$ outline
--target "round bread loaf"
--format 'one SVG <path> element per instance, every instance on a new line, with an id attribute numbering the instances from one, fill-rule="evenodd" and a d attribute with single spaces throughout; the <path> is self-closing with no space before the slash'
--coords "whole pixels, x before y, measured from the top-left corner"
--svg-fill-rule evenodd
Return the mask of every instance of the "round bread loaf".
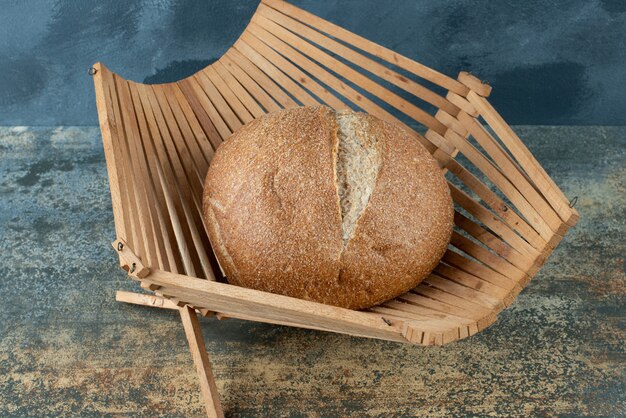
<path id="1" fill-rule="evenodd" d="M 228 281 L 232 284 L 353 309 L 366 308 L 398 296 L 414 287 L 437 265 L 450 240 L 453 222 L 453 205 L 443 173 L 434 159 L 422 145 L 401 128 L 369 115 L 350 111 L 336 112 L 326 107 L 302 107 L 269 114 L 242 127 L 220 146 L 211 163 L 205 182 L 203 201 L 204 216 L 213 248 Z"/>

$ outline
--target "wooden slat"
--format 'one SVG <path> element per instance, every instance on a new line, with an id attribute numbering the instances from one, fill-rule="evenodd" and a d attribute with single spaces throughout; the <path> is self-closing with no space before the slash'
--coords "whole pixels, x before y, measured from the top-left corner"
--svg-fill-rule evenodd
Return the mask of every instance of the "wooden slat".
<path id="1" fill-rule="evenodd" d="M 491 269 L 500 273 L 504 276 L 508 277 L 516 281 L 520 280 L 524 277 L 525 273 L 524 271 L 518 268 L 493 252 L 490 251 L 466 237 L 454 231 L 452 235 L 451 242 L 452 245 L 477 260 L 491 268 Z"/>
<path id="2" fill-rule="evenodd" d="M 205 113 L 214 127 L 219 134 L 221 141 L 219 141 L 215 138 L 209 137 L 209 139 L 213 139 L 212 144 L 214 151 L 218 148 L 222 141 L 226 140 L 231 135 L 232 131 L 230 127 L 225 122 L 198 82 L 196 78 L 190 77 L 178 83 L 185 95 L 195 114 L 200 114 Z"/>
<path id="3" fill-rule="evenodd" d="M 385 323 L 380 315 L 350 310 L 317 303 L 206 280 L 197 279 L 161 271 L 153 271 L 148 278 L 150 282 L 167 288 L 170 292 L 174 292 L 178 289 L 192 292 L 194 299 L 190 301 L 196 306 L 205 308 L 228 315 L 233 314 L 241 314 L 276 320 L 290 318 L 295 322 L 317 326 L 322 326 L 337 332 L 358 335 L 366 335 L 375 338 L 388 339 L 396 341 L 403 341 L 399 328 Z"/>
<path id="4" fill-rule="evenodd" d="M 522 192 L 503 175 L 501 171 L 496 168 L 492 162 L 488 159 L 478 150 L 473 145 L 451 132 L 447 132 L 446 136 L 460 151 L 464 155 L 494 184 L 498 187 L 501 192 L 520 210 L 527 220 L 545 241 L 549 242 L 558 229 L 561 223 L 557 216 L 551 209 L 546 207 L 546 203 L 538 195 L 534 196 L 529 195 Z"/>
<path id="5" fill-rule="evenodd" d="M 346 46 L 301 23 L 294 19 L 287 16 L 268 6 L 261 4 L 258 9 L 258 13 L 291 31 L 299 35 L 303 36 L 333 53 L 355 64 L 369 72 L 406 91 L 412 94 L 416 97 L 438 108 L 444 109 L 447 112 L 455 115 L 460 111 L 458 107 L 441 96 L 413 81 Z"/>
<path id="6" fill-rule="evenodd" d="M 318 17 L 313 14 L 298 8 L 286 2 L 279 0 L 263 0 L 263 3 L 281 12 L 299 20 L 323 32 L 330 34 L 336 39 L 340 40 L 356 47 L 372 55 L 382 59 L 408 71 L 422 78 L 456 93 L 462 96 L 466 95 L 468 91 L 467 87 L 458 81 L 426 66 L 394 52 L 391 50 L 350 32 L 343 28 Z"/>
<path id="7" fill-rule="evenodd" d="M 203 71 L 203 72 L 213 84 L 220 94 L 242 123 L 245 124 L 253 120 L 253 116 L 244 105 L 238 96 L 233 91 L 229 85 L 225 82 L 217 72 L 212 64 Z"/>
<path id="8" fill-rule="evenodd" d="M 178 119 L 179 117 L 184 127 L 184 139 L 191 154 L 194 159 L 200 175 L 204 178 L 210 162 L 214 154 L 214 151 L 200 120 L 196 115 L 191 105 L 187 99 L 179 84 L 172 84 L 164 86 L 169 96 L 175 100 L 170 101 L 172 109 Z M 213 136 L 218 133 L 212 132 Z M 201 114 L 207 115 L 203 111 Z M 187 125 L 191 131 L 187 130 Z"/>
<path id="9" fill-rule="evenodd" d="M 257 23 L 269 32 L 287 43 L 299 51 L 345 78 L 366 91 L 376 96 L 390 105 L 427 127 L 434 130 L 443 135 L 446 131 L 446 127 L 434 117 L 388 89 L 375 82 L 316 47 L 302 38 L 260 15 L 255 15 L 252 20 L 253 23 Z"/>
<path id="10" fill-rule="evenodd" d="M 397 297 L 397 299 L 419 306 L 425 307 L 434 311 L 440 312 L 467 319 L 475 320 L 480 318 L 488 313 L 487 311 L 470 310 L 456 306 L 428 297 L 410 292 L 404 294 Z"/>
<path id="11" fill-rule="evenodd" d="M 569 201 L 567 198 L 550 177 L 515 133 L 502 118 L 486 99 L 474 93 L 470 92 L 467 99 L 474 105 L 481 115 L 493 129 L 519 163 L 524 169 L 553 209 L 557 212 L 562 220 L 571 226 L 575 224 L 579 218 L 578 214 L 574 209 L 569 206 Z"/>
<path id="12" fill-rule="evenodd" d="M 136 186 L 134 180 L 135 174 L 131 168 L 129 157 L 129 149 L 126 129 L 120 108 L 120 104 L 117 90 L 117 76 L 111 73 L 112 79 L 109 85 L 115 119 L 118 123 L 117 147 L 120 151 L 120 159 L 123 169 L 123 174 L 120 179 L 125 180 L 125 198 L 123 202 L 124 208 L 129 214 L 128 218 L 130 227 L 126 233 L 130 231 L 128 243 L 133 249 L 139 258 L 145 257 L 146 252 L 144 247 L 146 238 L 146 232 L 140 219 L 140 211 L 136 201 Z"/>
<path id="13" fill-rule="evenodd" d="M 475 117 L 479 116 L 478 112 L 470 102 L 466 98 L 459 95 L 449 90 L 446 95 L 446 99 L 462 110 L 470 116 Z M 458 116 L 458 112 L 454 114 L 454 116 Z"/>
<path id="14" fill-rule="evenodd" d="M 519 251 L 529 255 L 534 256 L 546 247 L 548 241 L 541 236 L 531 225 L 514 210 L 510 210 L 509 206 L 497 195 L 475 176 L 455 160 L 449 160 L 444 166 L 468 188 L 474 193 L 500 218 L 512 229 L 517 231 L 526 241 L 519 239 L 512 245 Z M 518 201 L 523 204 L 524 200 L 512 186 L 510 192 L 514 201 Z M 530 209 L 527 203 L 521 213 L 530 213 L 529 217 L 534 213 L 534 209 Z"/>
<path id="15" fill-rule="evenodd" d="M 530 211 L 529 204 L 535 210 L 535 214 L 529 216 L 543 219 L 553 232 L 562 235 L 561 227 L 563 222 L 555 211 L 549 205 L 526 178 L 520 168 L 511 161 L 507 153 L 498 145 L 493 137 L 473 118 L 466 117 L 466 115 L 460 114 L 459 117 L 465 120 L 467 119 L 466 123 L 476 141 L 482 146 L 493 159 L 500 168 L 499 173 L 515 186 L 515 187 L 528 203 L 523 203 L 513 202 L 523 210 Z M 474 154 L 479 154 L 493 169 L 496 166 L 474 147 L 468 143 L 465 150 Z"/>
<path id="16" fill-rule="evenodd" d="M 344 83 L 336 77 L 291 47 L 274 35 L 251 22 L 249 29 L 254 35 L 295 63 L 302 67 L 306 67 L 308 72 L 333 89 L 344 96 L 348 100 L 368 113 L 390 122 L 400 125 L 409 133 L 413 136 L 432 153 L 436 150 L 435 146 L 387 111 L 352 88 Z M 343 104 L 339 109 L 344 108 Z"/>
<path id="17" fill-rule="evenodd" d="M 289 108 L 298 106 L 298 104 L 284 91 L 269 77 L 258 67 L 243 54 L 233 47 L 226 52 L 225 56 L 230 59 L 246 74 L 257 83 L 261 86 L 263 90 L 279 103 L 284 108 Z"/>
<path id="18" fill-rule="evenodd" d="M 212 66 L 223 81 L 233 92 L 253 118 L 258 118 L 262 116 L 266 113 L 255 99 L 229 71 L 221 60 L 215 62 Z"/>
<path id="19" fill-rule="evenodd" d="M 220 58 L 219 62 L 223 64 L 223 68 L 228 71 L 263 108 L 266 113 L 280 110 L 281 106 L 254 80 L 230 58 L 228 53 Z"/>
<path id="20" fill-rule="evenodd" d="M 459 73 L 458 80 L 465 85 L 472 91 L 476 94 L 484 97 L 488 97 L 490 95 L 492 88 L 487 84 L 478 78 L 467 72 L 463 71 Z"/>
<path id="21" fill-rule="evenodd" d="M 155 193 L 148 180 L 149 176 L 137 117 L 127 81 L 117 78 L 118 96 L 124 120 L 128 145 L 129 158 L 132 163 L 133 171 L 133 179 L 136 185 L 136 197 L 138 213 L 146 255 L 145 263 L 150 267 L 164 268 L 164 247 L 162 241 L 162 234 L 155 206 L 150 203 L 155 200 Z"/>
<path id="22" fill-rule="evenodd" d="M 387 318 L 394 318 L 413 321 L 415 327 L 421 330 L 441 333 L 451 329 L 458 329 L 458 327 L 471 322 L 466 320 L 457 320 L 445 317 L 445 315 L 440 318 L 435 318 L 429 315 L 419 314 L 420 308 L 400 301 L 391 301 L 391 302 L 369 308 L 369 312 L 382 314 Z"/>
<path id="23" fill-rule="evenodd" d="M 234 48 L 245 56 L 268 76 L 278 85 L 290 94 L 304 106 L 315 106 L 320 103 L 314 98 L 299 85 L 292 80 L 272 63 L 261 54 L 259 53 L 241 38 L 235 43 Z"/>
<path id="24" fill-rule="evenodd" d="M 436 311 L 417 305 L 402 301 L 402 300 L 395 299 L 381 304 L 380 306 L 394 309 L 403 312 L 414 314 L 430 320 L 430 324 L 436 324 L 440 326 L 440 330 L 443 329 L 457 327 L 471 323 L 476 321 L 471 319 L 460 317 L 452 314 L 448 314 Z"/>
<path id="25" fill-rule="evenodd" d="M 467 233 L 499 255 L 522 270 L 527 271 L 534 264 L 536 259 L 540 254 L 537 252 L 534 258 L 518 251 L 489 231 L 485 229 L 475 222 L 456 211 L 454 217 L 455 225 Z"/>
<path id="26" fill-rule="evenodd" d="M 483 292 L 498 298 L 502 298 L 515 287 L 515 282 L 502 280 L 495 283 L 490 282 L 447 264 L 441 263 L 432 271 L 438 275 L 447 278 L 460 284 Z"/>
<path id="27" fill-rule="evenodd" d="M 192 200 L 188 195 L 189 191 L 185 189 L 181 195 L 176 178 L 184 178 L 185 174 L 178 158 L 166 123 L 152 87 L 147 85 L 138 85 L 138 90 L 144 109 L 153 141 L 152 145 L 156 153 L 155 164 L 157 171 L 156 179 L 163 190 L 163 195 L 172 225 L 185 274 L 196 277 L 196 271 L 188 243 L 192 242 L 190 229 L 185 213 L 189 211 L 183 208 Z M 171 161 L 168 155 L 172 155 Z M 169 152 L 165 149 L 169 147 Z"/>
<path id="28" fill-rule="evenodd" d="M 519 251 L 526 251 L 527 243 L 509 226 L 498 217 L 491 212 L 453 184 L 449 182 L 448 184 L 453 200 L 476 219 L 500 237 L 507 243 Z"/>
<path id="29" fill-rule="evenodd" d="M 284 49 L 270 38 L 264 36 L 263 32 L 255 30 L 258 26 L 251 22 L 248 30 L 242 35 L 241 39 L 271 61 L 275 65 L 286 74 L 324 102 L 327 106 L 337 109 L 347 109 L 347 106 L 333 94 L 275 51 L 271 48 L 275 48 L 278 51 Z M 301 54 L 294 62 L 299 65 L 305 68 L 311 67 L 307 64 L 302 65 L 302 58 Z"/>
<path id="30" fill-rule="evenodd" d="M 442 262 L 455 267 L 493 284 L 499 284 L 511 280 L 510 278 L 496 271 L 485 265 L 480 263 L 449 249 L 444 255 Z M 518 281 L 514 281 L 513 289 L 518 286 Z M 522 277 L 522 280 L 527 280 L 527 277 Z"/>
<path id="31" fill-rule="evenodd" d="M 191 77 L 197 82 L 213 104 L 215 108 L 229 128 L 232 133 L 242 126 L 242 122 L 230 107 L 204 71 L 200 71 Z"/>
<path id="32" fill-rule="evenodd" d="M 468 300 L 464 297 L 460 297 L 443 289 L 440 289 L 427 284 L 427 282 L 423 282 L 410 292 L 444 303 L 474 312 L 480 312 L 481 314 L 487 315 L 493 311 L 493 307 L 477 299 L 472 300 Z"/>
<path id="33" fill-rule="evenodd" d="M 121 182 L 119 176 L 122 170 L 120 160 L 121 157 L 115 144 L 118 134 L 117 129 L 118 129 L 113 110 L 109 84 L 111 80 L 110 72 L 103 64 L 97 63 L 94 66 L 95 71 L 94 78 L 94 83 L 97 109 L 104 150 L 105 158 L 109 180 L 115 228 L 117 237 L 127 240 L 126 231 L 126 224 L 129 222 L 124 219 L 129 215 L 124 213 L 122 202 Z"/>
<path id="34" fill-rule="evenodd" d="M 210 162 L 215 151 L 223 141 L 222 137 L 220 133 L 204 108 L 201 102 L 193 91 L 186 79 L 176 83 L 184 96 L 188 104 L 201 126 L 209 143 L 207 146 L 202 147 L 206 158 Z"/>
<path id="35" fill-rule="evenodd" d="M 166 94 L 167 88 L 153 87 L 156 99 L 160 106 L 160 112 L 163 117 L 162 121 L 167 125 L 170 135 L 166 137 L 172 141 L 166 141 L 166 147 L 171 161 L 175 161 L 179 168 L 179 172 L 176 177 L 179 192 L 184 204 L 181 205 L 191 235 L 190 248 L 193 262 L 198 263 L 206 278 L 214 279 L 211 265 L 208 256 L 208 240 L 205 233 L 201 233 L 198 229 L 205 224 L 202 214 L 202 202 L 203 184 L 206 171 L 201 173 L 194 163 L 194 161 L 183 137 L 192 135 L 188 128 L 182 129 L 186 126 L 183 115 L 179 123 L 173 109 L 178 109 L 172 95 Z"/>
<path id="36" fill-rule="evenodd" d="M 138 305 L 167 309 L 178 310 L 179 308 L 176 304 L 168 299 L 161 297 L 153 295 L 136 293 L 132 292 L 122 291 L 117 291 L 115 296 L 116 301 L 121 302 Z"/>
<path id="37" fill-rule="evenodd" d="M 178 129 L 170 129 L 170 131 L 179 151 L 179 155 L 185 164 L 191 162 L 195 174 L 194 179 L 197 177 L 198 181 L 197 185 L 202 189 L 209 163 L 209 159 L 204 155 L 203 148 L 211 148 L 204 146 L 200 146 L 199 143 L 205 144 L 209 142 L 182 92 L 176 84 L 170 84 L 168 85 L 162 85 L 163 97 L 167 102 L 172 115 L 176 122 Z M 192 173 L 187 175 L 191 177 Z"/>
<path id="38" fill-rule="evenodd" d="M 468 301 L 479 301 L 483 304 L 491 307 L 494 309 L 498 309 L 502 303 L 501 300 L 495 297 L 459 284 L 455 282 L 439 276 L 435 274 L 432 274 L 423 281 L 427 284 L 464 299 Z"/>
<path id="39" fill-rule="evenodd" d="M 136 83 L 129 82 L 129 88 L 142 137 L 142 142 L 147 164 L 147 176 L 146 181 L 152 189 L 153 199 L 153 207 L 156 212 L 157 219 L 159 227 L 155 232 L 160 232 L 161 236 L 156 238 L 158 246 L 164 248 L 164 253 L 162 256 L 163 262 L 168 271 L 179 272 L 177 259 L 180 257 L 172 243 L 175 239 L 169 214 L 165 205 L 165 200 L 162 189 L 157 177 L 156 160 L 157 157 L 154 152 L 154 148 L 152 144 L 152 139 L 146 116 Z"/>

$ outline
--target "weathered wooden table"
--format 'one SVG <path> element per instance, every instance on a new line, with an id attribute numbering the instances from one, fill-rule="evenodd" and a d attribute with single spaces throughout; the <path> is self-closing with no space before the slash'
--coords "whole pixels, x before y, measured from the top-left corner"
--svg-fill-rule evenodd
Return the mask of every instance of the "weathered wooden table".
<path id="1" fill-rule="evenodd" d="M 626 278 L 624 261 L 626 228 L 626 127 L 518 127 L 514 128 L 568 196 L 579 196 L 577 206 L 582 218 L 534 280 L 488 330 L 468 339 L 443 347 L 420 347 L 234 320 L 202 320 L 202 327 L 227 416 L 276 416 L 278 411 L 290 416 L 439 415 L 626 415 Z M 114 292 L 118 289 L 136 290 L 117 265 L 116 256 L 110 246 L 114 233 L 103 152 L 98 127 L 73 128 L 0 128 L 0 393 L 0 415 L 57 415 L 126 414 L 156 416 L 203 416 L 204 410 L 198 395 L 197 378 L 177 313 L 115 303 Z"/>

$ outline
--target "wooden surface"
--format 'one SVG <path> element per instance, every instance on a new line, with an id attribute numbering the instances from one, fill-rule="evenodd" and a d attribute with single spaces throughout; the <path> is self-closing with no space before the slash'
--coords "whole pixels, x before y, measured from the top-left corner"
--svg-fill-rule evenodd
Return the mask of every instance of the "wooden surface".
<path id="1" fill-rule="evenodd" d="M 624 308 L 626 281 L 624 270 L 626 128 L 594 127 L 514 127 L 544 168 L 569 196 L 577 196 L 581 219 L 528 286 L 492 326 L 478 334 L 443 347 L 422 347 L 229 319 L 199 318 L 226 416 L 271 416 L 280 409 L 288 416 L 376 416 L 393 414 L 442 416 L 487 415 L 569 415 L 620 416 L 626 414 Z M 64 415 L 203 416 L 205 410 L 199 398 L 198 381 L 178 312 L 115 302 L 116 289 L 140 290 L 119 267 L 116 252 L 109 246 L 115 237 L 105 161 L 98 127 L 68 128 L 0 128 L 0 292 L 0 416 Z"/>

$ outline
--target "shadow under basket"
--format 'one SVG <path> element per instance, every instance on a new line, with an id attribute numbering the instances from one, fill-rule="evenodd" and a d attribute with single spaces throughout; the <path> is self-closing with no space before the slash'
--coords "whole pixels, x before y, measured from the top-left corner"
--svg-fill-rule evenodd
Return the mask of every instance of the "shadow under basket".
<path id="1" fill-rule="evenodd" d="M 219 60 L 188 78 L 169 84 L 147 85 L 123 79 L 98 62 L 90 71 L 94 78 L 97 105 L 110 184 L 117 240 L 113 244 L 123 268 L 153 294 L 118 292 L 117 300 L 179 310 L 201 380 L 202 395 L 210 416 L 223 414 L 199 328 L 197 313 L 265 322 L 422 345 L 441 345 L 473 335 L 493 323 L 498 313 L 515 299 L 580 215 L 506 122 L 486 100 L 492 88 L 464 71 L 454 79 L 280 0 L 263 0 L 240 38 Z M 229 285 L 224 281 L 209 242 L 201 212 L 203 181 L 216 148 L 242 125 L 269 112 L 292 107 L 324 104 L 337 110 L 352 108 L 404 126 L 436 158 L 446 175 L 455 206 L 455 228 L 449 248 L 435 270 L 418 287 L 390 301 L 364 311 L 355 311 Z"/>

